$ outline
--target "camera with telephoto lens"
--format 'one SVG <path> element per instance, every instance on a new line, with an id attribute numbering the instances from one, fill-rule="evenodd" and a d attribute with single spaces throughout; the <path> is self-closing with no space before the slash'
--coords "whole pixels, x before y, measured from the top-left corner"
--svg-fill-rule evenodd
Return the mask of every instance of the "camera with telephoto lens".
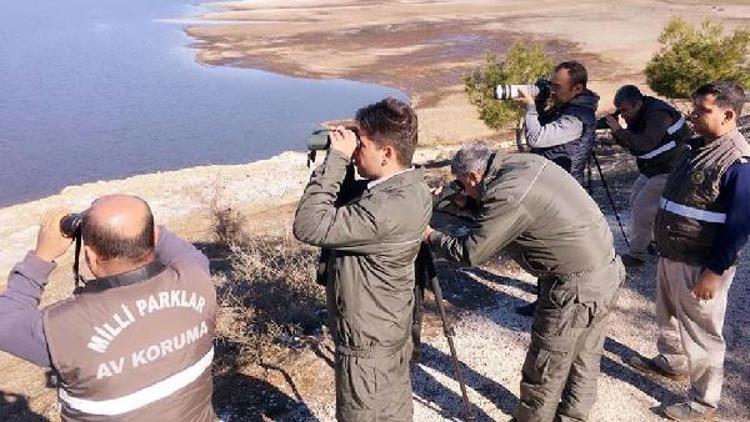
<path id="1" fill-rule="evenodd" d="M 594 127 L 598 130 L 603 129 L 608 129 L 610 128 L 608 123 L 606 119 L 607 115 L 596 120 L 596 127 Z M 619 110 L 609 115 L 615 118 L 619 118 L 620 114 Z"/>
<path id="2" fill-rule="evenodd" d="M 551 89 L 551 82 L 546 79 L 540 79 L 532 84 L 521 84 L 517 85 L 511 84 L 506 84 L 498 85 L 495 90 L 495 97 L 499 100 L 511 100 L 520 96 L 520 91 L 522 90 L 531 96 L 545 99 L 550 95 Z"/>
<path id="3" fill-rule="evenodd" d="M 60 230 L 63 235 L 68 238 L 76 238 L 80 234 L 83 220 L 83 213 L 72 213 L 67 215 L 60 220 Z"/>

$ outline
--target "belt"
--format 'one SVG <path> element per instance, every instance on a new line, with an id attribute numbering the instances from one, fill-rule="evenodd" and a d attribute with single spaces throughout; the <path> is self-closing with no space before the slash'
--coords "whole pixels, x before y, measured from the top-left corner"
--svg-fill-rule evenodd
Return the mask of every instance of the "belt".
<path id="1" fill-rule="evenodd" d="M 715 212 L 704 210 L 687 206 L 670 201 L 662 197 L 660 200 L 660 205 L 662 209 L 677 215 L 710 223 L 722 224 L 726 222 L 726 213 Z"/>

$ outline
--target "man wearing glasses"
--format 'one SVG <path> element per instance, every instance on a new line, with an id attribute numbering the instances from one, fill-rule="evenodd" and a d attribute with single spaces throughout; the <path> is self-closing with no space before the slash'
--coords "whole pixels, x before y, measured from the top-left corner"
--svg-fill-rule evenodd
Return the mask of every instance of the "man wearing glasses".
<path id="1" fill-rule="evenodd" d="M 299 203 L 293 227 L 294 234 L 300 241 L 324 248 L 327 258 L 323 279 L 326 285 L 329 323 L 336 348 L 335 355 L 336 410 L 337 419 L 343 421 L 411 421 L 413 412 L 409 366 L 412 351 L 411 332 L 415 279 L 414 262 L 420 247 L 421 237 L 431 216 L 432 199 L 422 170 L 412 167 L 412 157 L 417 144 L 417 117 L 409 105 L 391 97 L 356 111 L 356 131 L 340 127 L 331 130 L 330 149 L 324 162 L 314 172 Z M 351 162 L 367 181 L 360 193 L 347 200 L 341 200 L 341 193 L 352 189 L 345 185 L 347 169 Z"/>

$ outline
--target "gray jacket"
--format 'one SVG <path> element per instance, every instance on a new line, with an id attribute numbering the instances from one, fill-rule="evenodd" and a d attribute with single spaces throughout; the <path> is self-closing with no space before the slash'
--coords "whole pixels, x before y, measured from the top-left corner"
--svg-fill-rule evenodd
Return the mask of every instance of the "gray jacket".
<path id="1" fill-rule="evenodd" d="M 437 251 L 450 260 L 470 265 L 477 265 L 489 259 L 502 248 L 508 247 L 515 252 L 518 261 L 528 272 L 540 277 L 568 277 L 591 272 L 609 265 L 615 258 L 612 235 L 608 224 L 597 205 L 577 182 L 558 166 L 534 154 L 513 154 L 495 153 L 482 182 L 480 196 L 481 210 L 478 217 L 478 227 L 464 237 L 455 237 L 436 231 L 430 237 L 430 242 Z M 616 283 L 609 286 L 593 285 L 594 281 L 588 281 L 577 287 L 583 300 L 599 301 L 603 292 L 616 290 Z"/>
<path id="2" fill-rule="evenodd" d="M 392 177 L 368 189 L 359 197 L 340 207 L 335 206 L 335 201 L 345 175 L 349 159 L 337 151 L 331 150 L 323 164 L 316 169 L 300 201 L 296 214 L 293 229 L 295 237 L 301 241 L 330 250 L 326 286 L 331 330 L 339 352 L 355 356 L 372 357 L 391 354 L 403 346 L 409 337 L 414 297 L 414 261 L 418 252 L 422 236 L 431 215 L 431 197 L 421 169 L 410 170 Z"/>

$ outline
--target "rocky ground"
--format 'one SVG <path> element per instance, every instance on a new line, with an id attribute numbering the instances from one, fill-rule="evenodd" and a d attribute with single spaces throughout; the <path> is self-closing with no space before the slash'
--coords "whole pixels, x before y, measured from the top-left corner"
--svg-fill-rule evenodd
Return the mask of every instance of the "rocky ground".
<path id="1" fill-rule="evenodd" d="M 217 4 L 203 19 L 224 24 L 192 25 L 186 31 L 196 39 L 197 59 L 205 64 L 255 67 L 303 77 L 346 78 L 387 84 L 406 90 L 420 114 L 420 139 L 425 143 L 459 142 L 477 138 L 497 140 L 503 137 L 485 128 L 464 95 L 460 78 L 489 52 L 501 54 L 516 39 L 540 41 L 556 59 L 577 58 L 589 65 L 593 88 L 603 94 L 602 110 L 608 108 L 615 87 L 623 83 L 643 83 L 643 64 L 658 47 L 657 37 L 664 23 L 675 14 L 697 23 L 708 16 L 732 27 L 748 23 L 750 6 L 746 1 L 638 0 L 562 2 L 455 0 L 434 1 L 254 0 Z M 139 194 L 152 204 L 157 220 L 204 247 L 212 242 L 213 209 L 230 207 L 246 216 L 248 231 L 276 235 L 287 233 L 294 206 L 309 175 L 303 153 L 285 153 L 273 159 L 244 165 L 200 167 L 68 188 L 49 198 L 0 209 L 0 272 L 5 273 L 33 246 L 40 213 L 49 206 L 64 205 L 79 211 L 100 195 L 112 192 Z M 512 309 L 533 299 L 534 280 L 500 256 L 491 265 L 474 269 L 459 269 L 438 263 L 446 302 L 456 326 L 456 341 L 475 416 L 481 420 L 507 420 L 518 399 L 518 384 L 531 320 L 514 314 Z M 324 336 L 302 348 L 286 348 L 274 358 L 250 365 L 239 359 L 232 371 L 217 376 L 214 402 L 219 416 L 226 421 L 287 420 L 334 420 L 334 399 L 330 344 Z M 623 363 L 632 353 L 655 354 L 654 295 L 654 261 L 632 272 L 610 325 L 593 421 L 660 421 L 659 403 L 678 400 L 687 386 L 641 375 Z M 416 421 L 458 420 L 463 417 L 461 398 L 440 323 L 428 297 L 423 360 L 412 369 Z M 720 418 L 729 421 L 750 420 L 748 371 L 750 356 L 749 267 L 742 263 L 732 286 L 725 328 L 727 342 L 726 379 Z M 55 391 L 47 383 L 46 372 L 5 354 L 0 354 L 0 421 L 59 420 Z M 599 152 L 621 217 L 627 223 L 627 195 L 635 175 L 633 163 L 621 151 L 605 148 Z M 68 296 L 72 288 L 68 256 L 53 274 L 42 304 L 48 304 Z M 600 186 L 595 181 L 594 196 L 607 215 L 621 251 L 625 249 L 614 215 Z M 433 147 L 420 151 L 417 162 L 438 162 L 451 155 L 452 147 Z"/>
<path id="2" fill-rule="evenodd" d="M 485 267 L 462 269 L 438 263 L 444 296 L 456 329 L 456 343 L 472 405 L 471 410 L 476 420 L 508 420 L 518 400 L 521 367 L 529 340 L 530 319 L 514 314 L 513 309 L 534 299 L 535 280 L 501 255 Z M 661 403 L 670 404 L 682 398 L 688 385 L 643 375 L 625 363 L 630 356 L 639 353 L 649 356 L 655 353 L 656 328 L 654 320 L 655 257 L 643 267 L 629 272 L 627 284 L 609 324 L 609 335 L 606 341 L 599 382 L 599 398 L 591 417 L 591 421 L 662 421 Z M 227 421 L 252 420 L 310 420 L 333 421 L 335 417 L 330 345 L 295 352 L 294 357 L 273 369 L 259 368 L 248 370 L 240 397 L 257 396 L 252 405 L 237 396 L 237 390 L 232 388 L 227 408 L 219 407 L 219 414 Z M 449 350 L 431 298 L 424 303 L 428 310 L 422 360 L 411 368 L 416 421 L 463 420 L 464 410 L 460 390 L 455 378 Z M 747 381 L 750 356 L 750 319 L 748 305 L 750 290 L 746 282 L 750 277 L 747 264 L 743 263 L 739 268 L 731 291 L 725 329 L 727 343 L 726 376 L 720 420 L 733 421 L 750 420 L 750 385 Z M 607 182 L 613 194 L 618 213 L 628 229 L 627 199 L 630 185 L 636 176 L 632 160 L 618 149 L 602 148 L 599 152 Z M 608 218 L 620 252 L 626 249 L 613 212 L 599 181 L 595 179 L 593 195 Z"/>

